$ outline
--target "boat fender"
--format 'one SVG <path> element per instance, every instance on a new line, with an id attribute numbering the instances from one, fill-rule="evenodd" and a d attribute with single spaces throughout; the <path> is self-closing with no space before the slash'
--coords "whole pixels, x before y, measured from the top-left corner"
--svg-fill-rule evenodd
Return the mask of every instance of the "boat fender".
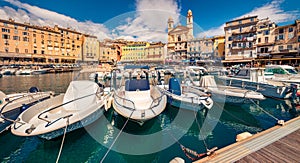
<path id="1" fill-rule="evenodd" d="M 111 109 L 111 105 L 113 100 L 112 96 L 111 98 L 110 96 L 108 100 L 106 100 L 105 105 L 105 109 L 107 112 L 110 107 Z"/>
<path id="2" fill-rule="evenodd" d="M 29 90 L 30 93 L 34 93 L 39 92 L 39 89 L 36 87 L 31 87 Z"/>

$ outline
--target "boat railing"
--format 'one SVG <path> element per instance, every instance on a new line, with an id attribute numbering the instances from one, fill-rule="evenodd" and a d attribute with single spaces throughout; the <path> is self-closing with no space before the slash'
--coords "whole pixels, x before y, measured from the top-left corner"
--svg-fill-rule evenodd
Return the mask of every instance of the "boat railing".
<path id="1" fill-rule="evenodd" d="M 133 108 L 127 106 L 119 103 L 118 100 L 114 100 L 117 104 L 129 110 L 137 110 L 135 108 L 135 104 L 132 100 L 128 99 L 125 98 L 118 95 L 118 92 L 117 92 L 113 95 L 116 97 L 122 100 L 127 101 L 133 105 Z"/>
<path id="2" fill-rule="evenodd" d="M 100 93 L 102 92 L 98 92 L 96 93 L 94 93 L 83 96 L 75 99 L 71 100 L 59 105 L 55 106 L 44 111 L 38 115 L 38 119 L 45 121 L 48 123 L 46 126 L 47 127 L 61 119 L 63 119 L 71 116 L 74 114 L 70 114 L 65 116 L 60 117 L 53 121 L 51 121 L 41 116 L 53 110 L 68 104 L 82 99 L 86 98 L 90 96 L 96 95 L 96 97 L 98 93 Z"/>
<path id="3" fill-rule="evenodd" d="M 24 123 L 8 118 L 3 115 L 3 113 L 2 113 L 5 108 L 6 107 L 10 104 L 16 101 L 25 97 L 30 97 L 35 98 L 31 95 L 27 95 L 25 94 L 23 95 L 13 96 L 5 99 L 8 101 L 4 106 L 3 105 L 0 111 L 0 118 L 7 121 L 15 123 L 25 124 Z M 13 97 L 13 99 L 11 100 L 8 99 L 11 98 Z"/>
<path id="4" fill-rule="evenodd" d="M 147 109 L 141 110 L 137 110 L 135 106 L 135 103 L 131 100 L 119 96 L 118 93 L 116 93 L 113 95 L 122 100 L 123 100 L 127 101 L 131 103 L 133 107 L 129 107 L 127 104 L 127 106 L 123 104 L 121 104 L 117 101 L 119 100 L 115 100 L 116 103 L 124 108 L 129 110 L 132 111 L 132 110 L 136 112 L 138 111 L 142 113 L 144 113 L 149 110 L 151 110 L 155 115 L 157 114 L 153 111 L 153 107 L 154 108 L 158 106 L 165 95 L 163 94 L 156 98 L 152 100 L 150 107 Z"/>

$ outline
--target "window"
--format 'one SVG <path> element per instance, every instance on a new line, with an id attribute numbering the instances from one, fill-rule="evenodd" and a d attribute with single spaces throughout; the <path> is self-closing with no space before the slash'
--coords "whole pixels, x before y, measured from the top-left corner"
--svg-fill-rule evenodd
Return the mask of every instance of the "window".
<path id="1" fill-rule="evenodd" d="M 294 37 L 294 33 L 289 33 L 288 35 L 288 39 L 290 39 Z"/>
<path id="2" fill-rule="evenodd" d="M 228 41 L 232 41 L 232 37 L 230 37 L 232 36 L 228 37 Z"/>
<path id="3" fill-rule="evenodd" d="M 289 32 L 293 32 L 293 27 L 290 27 L 289 30 Z"/>
<path id="4" fill-rule="evenodd" d="M 269 30 L 265 30 L 264 33 L 264 35 L 269 35 L 270 31 Z"/>
<path id="5" fill-rule="evenodd" d="M 23 35 L 27 35 L 28 33 L 27 32 L 23 32 Z"/>
<path id="6" fill-rule="evenodd" d="M 29 42 L 29 38 L 25 37 L 23 37 L 23 41 L 28 42 Z"/>
<path id="7" fill-rule="evenodd" d="M 18 40 L 19 41 L 20 40 L 19 36 L 13 36 L 13 40 Z"/>
<path id="8" fill-rule="evenodd" d="M 15 48 L 15 52 L 18 53 L 19 53 L 19 49 L 17 48 Z"/>
<path id="9" fill-rule="evenodd" d="M 265 37 L 265 43 L 268 43 L 268 37 Z"/>
<path id="10" fill-rule="evenodd" d="M 228 48 L 231 48 L 231 44 L 228 44 Z"/>
<path id="11" fill-rule="evenodd" d="M 23 28 L 26 30 L 28 30 L 28 27 L 26 26 Z"/>
<path id="12" fill-rule="evenodd" d="M 287 49 L 290 50 L 292 50 L 292 45 L 287 45 Z"/>
<path id="13" fill-rule="evenodd" d="M 14 34 L 18 34 L 18 30 L 14 30 Z"/>
<path id="14" fill-rule="evenodd" d="M 34 54 L 37 54 L 37 50 L 34 50 Z"/>
<path id="15" fill-rule="evenodd" d="M 242 24 L 242 21 L 240 19 L 239 24 Z"/>
<path id="16" fill-rule="evenodd" d="M 5 47 L 5 52 L 9 52 L 9 48 L 7 47 Z"/>
<path id="17" fill-rule="evenodd" d="M 284 35 L 279 35 L 278 38 L 279 40 L 283 40 L 284 39 Z"/>
<path id="18" fill-rule="evenodd" d="M 178 41 L 181 41 L 181 36 L 178 36 Z"/>
<path id="19" fill-rule="evenodd" d="M 238 47 L 242 47 L 242 44 L 240 43 L 238 43 Z"/>
<path id="20" fill-rule="evenodd" d="M 2 28 L 2 32 L 5 32 L 10 33 L 10 29 Z"/>
<path id="21" fill-rule="evenodd" d="M 41 54 L 44 54 L 44 50 L 43 51 L 42 49 Z"/>
<path id="22" fill-rule="evenodd" d="M 284 29 L 282 28 L 279 29 L 279 34 L 280 34 L 284 33 Z"/>
<path id="23" fill-rule="evenodd" d="M 262 42 L 261 41 L 261 38 L 258 38 L 258 43 Z"/>
<path id="24" fill-rule="evenodd" d="M 279 46 L 279 48 L 278 48 L 280 51 L 283 50 L 283 46 Z"/>
<path id="25" fill-rule="evenodd" d="M 28 53 L 28 49 L 25 49 L 25 53 Z"/>
<path id="26" fill-rule="evenodd" d="M 254 18 L 251 18 L 250 21 L 253 22 L 254 20 Z"/>
<path id="27" fill-rule="evenodd" d="M 3 24 L 4 26 L 8 26 L 8 25 L 5 21 Z"/>
<path id="28" fill-rule="evenodd" d="M 241 32 L 242 32 L 242 28 L 244 27 L 240 27 L 239 30 Z"/>
<path id="29" fill-rule="evenodd" d="M 33 34 L 33 37 L 36 37 L 36 34 Z"/>
<path id="30" fill-rule="evenodd" d="M 300 42 L 300 36 L 298 36 L 298 42 Z"/>
<path id="31" fill-rule="evenodd" d="M 2 38 L 5 39 L 10 39 L 10 35 L 4 34 L 2 34 Z"/>

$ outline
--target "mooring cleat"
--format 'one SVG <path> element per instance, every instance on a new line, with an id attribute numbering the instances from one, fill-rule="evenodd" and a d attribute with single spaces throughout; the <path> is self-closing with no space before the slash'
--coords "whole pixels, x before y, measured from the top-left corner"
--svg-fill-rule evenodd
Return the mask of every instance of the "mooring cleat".
<path id="1" fill-rule="evenodd" d="M 284 120 L 278 120 L 277 123 L 277 125 L 284 126 L 285 123 Z"/>

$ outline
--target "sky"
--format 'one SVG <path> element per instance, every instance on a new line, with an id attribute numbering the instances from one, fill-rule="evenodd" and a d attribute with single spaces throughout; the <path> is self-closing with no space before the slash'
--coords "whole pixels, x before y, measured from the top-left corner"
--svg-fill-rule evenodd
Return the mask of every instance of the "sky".
<path id="1" fill-rule="evenodd" d="M 167 42 L 167 21 L 169 17 L 173 18 L 177 26 L 179 24 L 186 25 L 186 18 L 187 12 L 190 8 L 193 12 L 194 26 L 194 37 L 210 37 L 224 34 L 224 28 L 225 22 L 250 15 L 258 15 L 259 19 L 269 17 L 271 20 L 279 25 L 292 24 L 296 19 L 300 19 L 300 0 L 226 0 L 165 0 L 111 0 L 107 1 L 95 0 L 9 0 L 0 0 L 0 19 L 7 19 L 11 18 L 20 23 L 27 22 L 35 25 L 46 26 L 51 26 L 58 25 L 64 27 L 69 27 L 83 33 L 97 36 L 100 41 L 106 38 L 113 39 L 117 39 L 121 38 L 129 40 L 142 41 L 158 41 Z"/>

